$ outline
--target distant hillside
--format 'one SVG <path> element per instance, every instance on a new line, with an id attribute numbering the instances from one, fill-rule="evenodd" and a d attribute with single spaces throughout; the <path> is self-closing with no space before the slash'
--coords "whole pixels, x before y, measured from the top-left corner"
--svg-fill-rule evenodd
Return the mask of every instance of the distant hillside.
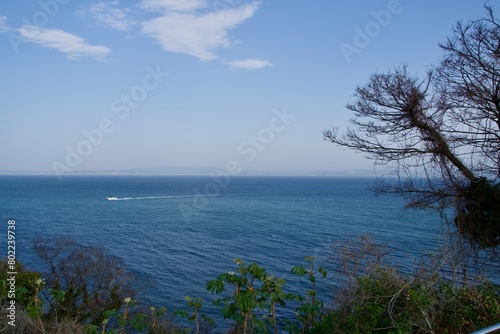
<path id="1" fill-rule="evenodd" d="M 164 166 L 158 167 L 150 167 L 127 169 L 105 170 L 78 170 L 63 175 L 201 175 L 209 175 L 214 172 L 223 170 L 222 169 L 213 167 L 186 167 Z M 295 171 L 271 169 L 272 170 L 244 170 L 238 175 L 281 176 L 323 176 L 346 177 L 372 177 L 376 176 L 375 171 L 371 169 L 341 170 L 315 170 Z M 55 173 L 49 171 L 34 171 L 12 170 L 0 170 L 0 174 L 5 175 L 25 174 L 30 175 L 51 175 Z"/>

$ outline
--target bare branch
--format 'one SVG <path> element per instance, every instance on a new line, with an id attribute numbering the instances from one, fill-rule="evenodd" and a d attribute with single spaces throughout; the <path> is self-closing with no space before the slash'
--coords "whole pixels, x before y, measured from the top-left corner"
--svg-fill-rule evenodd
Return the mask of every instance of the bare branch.
<path id="1" fill-rule="evenodd" d="M 500 25 L 491 7 L 485 5 L 486 14 L 484 18 L 466 23 L 458 22 L 446 42 L 440 45 L 444 53 L 442 61 L 422 79 L 408 74 L 407 66 L 397 67 L 387 73 L 377 73 L 372 75 L 366 84 L 355 89 L 354 102 L 346 106 L 354 115 L 349 127 L 342 133 L 337 128 L 323 131 L 324 140 L 362 153 L 377 163 L 391 168 L 396 181 L 381 180 L 373 189 L 380 193 L 399 193 L 407 199 L 407 206 L 418 207 L 455 208 L 459 230 L 471 240 L 486 248 L 500 245 L 500 196 L 499 192 L 500 164 Z M 483 195 L 479 197 L 475 195 L 480 189 Z"/>

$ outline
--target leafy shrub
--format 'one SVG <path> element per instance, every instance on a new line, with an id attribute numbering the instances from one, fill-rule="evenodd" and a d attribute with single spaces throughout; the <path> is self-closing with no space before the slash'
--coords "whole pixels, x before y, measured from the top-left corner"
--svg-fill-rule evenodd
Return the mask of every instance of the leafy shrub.
<path id="1" fill-rule="evenodd" d="M 367 275 L 358 277 L 354 286 L 350 287 L 348 292 L 344 291 L 343 296 L 348 296 L 310 333 L 389 333 L 394 334 L 398 333 L 425 332 L 429 327 L 427 311 L 432 303 L 431 292 L 410 277 L 399 274 L 396 269 L 388 267 L 376 267 Z"/>
<path id="2" fill-rule="evenodd" d="M 10 284 L 7 280 L 9 275 L 6 273 L 11 272 L 16 272 L 15 279 L 15 298 L 17 306 L 27 307 L 34 297 L 37 292 L 35 282 L 41 278 L 41 273 L 26 270 L 19 260 L 15 262 L 14 269 L 9 269 L 8 260 L 5 259 L 0 262 L 0 301 L 7 301 L 10 288 Z"/>
<path id="3" fill-rule="evenodd" d="M 357 334 L 368 333 L 385 333 L 389 334 L 412 333 L 416 334 L 429 333 L 468 333 L 491 325 L 500 322 L 500 298 L 497 288 L 486 282 L 480 285 L 468 286 L 454 286 L 451 282 L 434 276 L 418 277 L 400 274 L 393 268 L 378 267 L 368 274 L 357 278 L 356 284 L 342 295 L 350 297 L 345 299 L 308 333 L 314 334 L 349 333 Z"/>
<path id="4" fill-rule="evenodd" d="M 49 268 L 43 274 L 46 282 L 45 288 L 42 292 L 48 304 L 46 316 L 55 319 L 75 319 L 84 324 L 91 323 L 98 325 L 102 322 L 104 313 L 108 310 L 118 310 L 122 306 L 124 298 L 135 295 L 132 285 L 134 277 L 127 269 L 124 261 L 120 258 L 110 255 L 108 251 L 102 247 L 84 246 L 77 243 L 72 239 L 67 237 L 57 237 L 53 238 L 39 238 L 34 240 L 34 250 Z"/>
<path id="5" fill-rule="evenodd" d="M 329 309 L 317 297 L 317 277 L 327 277 L 327 270 L 322 267 L 315 268 L 316 257 L 305 257 L 307 264 L 292 267 L 292 274 L 306 278 L 311 286 L 302 294 L 285 293 L 285 279 L 268 274 L 264 268 L 254 263 L 247 264 L 235 258 L 236 270 L 221 274 L 205 285 L 209 292 L 221 295 L 215 302 L 224 318 L 235 321 L 231 334 L 277 334 L 286 330 L 291 334 L 364 334 L 372 333 L 395 334 L 443 334 L 466 333 L 500 322 L 500 302 L 499 287 L 479 279 L 457 283 L 439 276 L 439 266 L 425 264 L 415 275 L 401 274 L 396 267 L 384 263 L 387 252 L 364 235 L 358 242 L 344 244 L 335 254 L 337 267 L 347 278 L 336 294 L 335 304 Z M 101 248 L 84 247 L 67 238 L 37 239 L 34 248 L 50 268 L 44 275 L 25 270 L 20 263 L 16 263 L 16 327 L 13 332 L 38 334 L 59 333 L 114 334 L 137 333 L 163 334 L 212 333 L 213 320 L 200 313 L 204 302 L 201 298 L 186 297 L 187 309 L 174 312 L 191 323 L 185 326 L 178 326 L 168 317 L 166 308 L 141 309 L 131 295 L 125 295 L 129 290 L 132 277 L 128 275 L 121 260 L 110 256 Z M 7 280 L 7 261 L 0 263 L 0 314 L 4 314 L 10 286 Z M 296 317 L 278 319 L 279 309 L 285 310 L 289 301 Z M 110 275 L 125 274 L 117 280 Z M 8 325 L 0 321 L 0 331 Z"/>
<path id="6" fill-rule="evenodd" d="M 222 314 L 225 319 L 231 319 L 236 322 L 235 332 L 239 334 L 254 333 L 268 333 L 272 327 L 275 333 L 278 333 L 276 309 L 276 305 L 285 306 L 285 300 L 289 297 L 284 294 L 282 289 L 284 284 L 286 283 L 284 279 L 268 275 L 263 267 L 253 263 L 246 265 L 241 259 L 234 259 L 237 266 L 237 273 L 233 272 L 224 273 L 218 276 L 218 278 L 207 282 L 206 288 L 209 292 L 217 294 L 225 293 L 225 297 L 218 298 L 215 303 L 221 310 Z M 234 287 L 231 293 L 227 289 L 227 285 Z"/>
<path id="7" fill-rule="evenodd" d="M 500 322 L 500 297 L 498 291 L 493 285 L 487 282 L 477 285 L 455 287 L 448 282 L 443 282 L 441 288 L 437 297 L 440 303 L 437 309 L 434 321 L 437 332 L 446 333 L 468 333 L 491 325 Z"/>

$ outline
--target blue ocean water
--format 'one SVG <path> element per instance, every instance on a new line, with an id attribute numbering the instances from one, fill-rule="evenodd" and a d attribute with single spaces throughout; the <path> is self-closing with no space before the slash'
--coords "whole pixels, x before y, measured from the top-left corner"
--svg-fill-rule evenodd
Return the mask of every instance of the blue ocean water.
<path id="1" fill-rule="evenodd" d="M 437 249 L 442 239 L 439 216 L 434 212 L 403 210 L 403 200 L 394 196 L 375 196 L 366 187 L 375 181 L 371 178 L 296 177 L 237 177 L 213 179 L 207 176 L 67 176 L 61 181 L 53 176 L 0 176 L 0 217 L 6 232 L 7 220 L 15 219 L 17 223 L 17 258 L 29 268 L 43 269 L 40 261 L 32 250 L 33 239 L 38 236 L 68 235 L 83 244 L 103 246 L 124 259 L 132 271 L 136 272 L 141 280 L 150 284 L 141 297 L 147 305 L 166 306 L 170 311 L 184 307 L 184 295 L 206 298 L 205 283 L 219 274 L 235 269 L 234 257 L 263 265 L 270 274 L 289 277 L 292 266 L 304 264 L 303 257 L 316 255 L 321 262 L 330 254 L 332 242 L 365 234 L 371 235 L 376 242 L 387 243 L 394 251 L 394 258 L 403 269 L 409 271 L 424 251 Z M 287 290 L 299 290 L 301 283 L 290 278 Z"/>

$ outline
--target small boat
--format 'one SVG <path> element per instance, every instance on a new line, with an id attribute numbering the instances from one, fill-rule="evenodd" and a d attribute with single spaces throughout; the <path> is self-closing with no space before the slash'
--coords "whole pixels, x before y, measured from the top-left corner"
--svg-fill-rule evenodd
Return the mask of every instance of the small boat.
<path id="1" fill-rule="evenodd" d="M 112 197 L 107 197 L 107 200 L 118 200 L 118 197 L 114 197 L 116 196 Z"/>

